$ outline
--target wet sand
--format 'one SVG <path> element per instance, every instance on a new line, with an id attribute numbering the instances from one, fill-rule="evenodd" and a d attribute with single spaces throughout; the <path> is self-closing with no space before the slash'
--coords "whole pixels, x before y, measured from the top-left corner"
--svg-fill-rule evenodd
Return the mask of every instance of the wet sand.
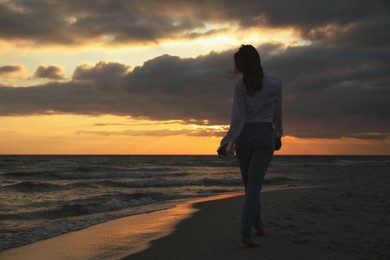
<path id="1" fill-rule="evenodd" d="M 31 259 L 47 260 L 58 259 L 119 259 L 127 255 L 146 249 L 150 244 L 149 242 L 168 235 L 175 231 L 177 223 L 189 217 L 198 210 L 193 205 L 201 201 L 205 202 L 212 200 L 234 197 L 240 194 L 235 193 L 195 199 L 187 201 L 183 201 L 172 208 L 118 219 L 95 225 L 82 230 L 67 233 L 62 235 L 23 246 L 6 250 L 0 252 L 0 259 L 16 259 L 20 260 Z"/>

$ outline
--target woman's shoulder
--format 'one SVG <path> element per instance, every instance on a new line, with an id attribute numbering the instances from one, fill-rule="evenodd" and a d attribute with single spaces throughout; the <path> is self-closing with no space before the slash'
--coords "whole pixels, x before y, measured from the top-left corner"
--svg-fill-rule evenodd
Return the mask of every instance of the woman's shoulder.
<path id="1" fill-rule="evenodd" d="M 235 84 L 235 87 L 241 90 L 244 90 L 245 89 L 244 82 L 242 78 L 239 79 L 238 78 Z"/>
<path id="2" fill-rule="evenodd" d="M 269 74 L 265 73 L 264 75 L 263 82 L 264 83 L 270 86 L 274 87 L 281 88 L 281 81 L 277 78 Z"/>
<path id="3" fill-rule="evenodd" d="M 264 73 L 264 79 L 262 80 L 267 81 L 268 81 L 275 84 L 281 84 L 281 81 L 277 78 L 267 73 Z"/>

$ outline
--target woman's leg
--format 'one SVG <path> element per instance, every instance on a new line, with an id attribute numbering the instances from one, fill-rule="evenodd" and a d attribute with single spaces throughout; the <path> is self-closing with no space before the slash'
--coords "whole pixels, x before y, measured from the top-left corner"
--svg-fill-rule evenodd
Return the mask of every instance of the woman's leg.
<path id="1" fill-rule="evenodd" d="M 261 192 L 260 194 L 259 203 L 257 207 L 255 215 L 254 226 L 257 231 L 259 231 L 263 229 L 263 224 L 261 216 Z"/>
<path id="2" fill-rule="evenodd" d="M 245 188 L 245 192 L 246 194 L 248 175 L 248 171 L 250 163 L 251 155 L 251 150 L 249 145 L 245 142 L 244 137 L 240 138 L 236 144 L 236 150 L 237 158 L 239 163 L 242 180 L 243 184 Z"/>
<path id="3" fill-rule="evenodd" d="M 263 180 L 273 155 L 273 151 L 272 151 L 266 147 L 266 149 L 257 149 L 253 151 L 250 160 L 248 172 L 245 201 L 243 210 L 242 221 L 241 234 L 244 236 L 250 236 L 251 234 L 252 227 L 255 223 L 261 225 L 262 225 L 260 216 L 261 214 L 260 197 L 260 193 L 262 185 Z M 256 216 L 258 217 L 256 222 Z"/>

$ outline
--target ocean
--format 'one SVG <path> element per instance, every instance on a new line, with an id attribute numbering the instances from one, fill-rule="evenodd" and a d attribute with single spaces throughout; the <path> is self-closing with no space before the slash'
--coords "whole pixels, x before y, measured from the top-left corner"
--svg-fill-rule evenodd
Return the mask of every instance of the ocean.
<path id="1" fill-rule="evenodd" d="M 169 208 L 186 199 L 243 191 L 237 160 L 220 159 L 216 156 L 138 156 L 130 155 L 116 156 L 112 155 L 102 156 L 67 156 L 53 155 L 15 156 L 0 156 L 0 250 L 24 245 L 121 217 Z M 264 189 L 319 185 L 331 185 L 335 183 L 346 183 L 352 178 L 360 178 L 365 181 L 380 175 L 389 175 L 390 156 L 274 156 L 264 182 Z"/>

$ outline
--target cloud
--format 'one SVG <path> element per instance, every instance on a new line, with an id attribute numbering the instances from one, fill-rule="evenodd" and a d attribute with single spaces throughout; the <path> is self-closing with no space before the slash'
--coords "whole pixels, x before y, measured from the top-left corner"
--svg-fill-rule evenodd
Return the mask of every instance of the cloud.
<path id="1" fill-rule="evenodd" d="M 358 139 L 371 140 L 390 140 L 390 134 L 389 132 L 387 133 L 364 133 L 354 134 L 351 136 Z"/>
<path id="2" fill-rule="evenodd" d="M 232 56 L 235 49 L 218 53 L 214 52 L 194 58 L 183 58 L 167 55 L 160 56 L 147 61 L 143 65 L 133 68 L 125 64 L 110 62 L 100 62 L 93 66 L 81 65 L 76 68 L 70 81 L 66 82 L 53 82 L 42 85 L 20 88 L 0 87 L 0 116 L 63 113 L 95 115 L 109 114 L 130 116 L 134 118 L 158 120 L 180 120 L 189 124 L 229 124 L 234 81 L 227 72 L 233 67 Z M 390 106 L 388 101 L 390 80 L 388 75 L 390 54 L 387 48 L 352 48 L 348 46 L 317 43 L 309 46 L 300 46 L 284 48 L 279 45 L 266 44 L 259 46 L 263 64 L 266 71 L 282 80 L 284 88 L 284 118 L 286 134 L 298 137 L 314 138 L 367 137 L 366 133 L 390 133 L 388 117 Z"/>
<path id="3" fill-rule="evenodd" d="M 96 123 L 92 125 L 102 127 L 108 126 L 110 127 L 113 126 L 153 126 L 157 124 L 160 126 L 163 125 L 182 124 L 187 124 L 186 121 L 180 120 L 172 120 L 168 121 L 160 121 L 156 122 L 150 121 L 144 122 L 134 121 L 126 123 Z"/>
<path id="4" fill-rule="evenodd" d="M 388 43 L 388 37 L 386 33 L 389 22 L 388 14 L 389 8 L 387 1 L 378 0 L 364 1 L 346 0 L 342 1 L 332 0 L 327 1 L 297 0 L 264 1 L 250 0 L 243 2 L 231 0 L 203 1 L 179 1 L 169 0 L 153 1 L 149 0 L 119 1 L 86 0 L 82 1 L 69 1 L 53 0 L 33 1 L 22 0 L 18 1 L 0 1 L 0 15 L 2 19 L 0 26 L 0 35 L 3 40 L 24 40 L 40 45 L 44 44 L 77 45 L 88 43 L 114 44 L 132 44 L 157 43 L 166 39 L 195 38 L 215 34 L 234 27 L 239 31 L 249 28 L 293 28 L 304 37 L 316 41 L 332 41 L 341 38 L 355 44 L 362 40 L 362 44 L 379 44 L 383 46 Z M 219 26 L 223 24 L 228 24 L 228 26 Z"/>
<path id="5" fill-rule="evenodd" d="M 67 82 L 53 82 L 42 85 L 18 89 L 0 88 L 1 97 L 0 114 L 5 115 L 50 113 L 54 112 L 65 113 L 94 114 L 108 114 L 127 115 L 140 118 L 145 117 L 158 120 L 206 120 L 210 118 L 227 118 L 231 110 L 225 106 L 231 102 L 232 82 L 228 79 L 226 71 L 231 68 L 231 52 L 218 54 L 214 53 L 196 58 L 183 59 L 178 57 L 166 55 L 155 58 L 129 71 L 130 67 L 117 63 L 100 62 L 94 66 L 90 67 L 83 65 L 76 68 L 71 81 Z M 225 98 L 219 99 L 220 94 L 226 91 L 230 94 Z M 28 96 L 28 100 L 21 98 Z M 210 108 L 215 111 L 210 113 Z"/>
<path id="6" fill-rule="evenodd" d="M 389 139 L 390 125 L 388 118 L 390 86 L 390 38 L 387 32 L 390 21 L 388 1 L 375 0 L 369 1 L 326 1 L 296 0 L 265 1 L 249 0 L 244 2 L 231 0 L 201 1 L 148 0 L 122 1 L 66 1 L 54 0 L 32 1 L 23 0 L 17 1 L 0 0 L 0 42 L 30 43 L 36 46 L 59 45 L 70 47 L 92 43 L 110 46 L 118 44 L 155 44 L 165 40 L 193 39 L 218 33 L 267 28 L 282 29 L 291 28 L 311 45 L 287 47 L 282 43 L 267 43 L 258 47 L 266 71 L 282 80 L 284 89 L 284 127 L 287 135 L 305 138 L 335 138 L 346 137 L 383 140 Z M 135 67 L 116 62 L 99 62 L 94 65 L 79 64 L 68 81 L 52 82 L 20 88 L 10 88 L 16 80 L 27 79 L 28 75 L 27 69 L 21 65 L 4 65 L 0 67 L 0 116 L 27 115 L 62 113 L 92 115 L 112 114 L 159 121 L 174 120 L 183 124 L 209 125 L 229 123 L 234 81 L 227 72 L 233 67 L 232 56 L 235 50 L 215 52 L 193 58 L 182 58 L 165 54 L 146 61 L 143 65 Z M 161 136 L 175 134 L 210 136 L 223 134 L 206 128 L 197 131 L 185 130 L 160 130 L 138 133 Z M 37 78 L 64 79 L 64 69 L 54 65 L 41 65 L 33 75 Z M 112 135 L 137 134 L 133 132 L 94 131 L 88 134 Z"/>
<path id="7" fill-rule="evenodd" d="M 19 72 L 23 70 L 22 66 L 18 65 L 8 65 L 4 66 L 1 66 L 0 69 L 0 75 L 2 75 L 12 73 Z"/>
<path id="8" fill-rule="evenodd" d="M 95 131 L 81 130 L 76 132 L 76 134 L 87 135 L 93 135 L 112 136 L 124 135 L 127 136 L 165 136 L 180 135 L 184 135 L 188 132 L 186 131 L 180 130 L 160 129 L 162 130 L 134 130 L 114 131 Z"/>
<path id="9" fill-rule="evenodd" d="M 0 86 L 8 84 L 11 85 L 16 81 L 19 80 L 24 79 L 27 77 L 28 73 L 27 69 L 23 66 L 21 65 L 6 65 L 4 66 L 0 66 Z"/>
<path id="10" fill-rule="evenodd" d="M 37 78 L 44 78 L 53 79 L 57 80 L 64 79 L 65 72 L 63 68 L 58 66 L 52 65 L 42 65 L 38 67 L 34 74 L 34 77 Z"/>
<path id="11" fill-rule="evenodd" d="M 168 136 L 184 135 L 189 136 L 220 136 L 222 137 L 225 133 L 217 130 L 208 130 L 204 129 L 196 130 L 188 130 L 184 129 L 180 130 L 162 129 L 157 130 L 135 130 L 113 131 L 99 131 L 81 130 L 76 132 L 76 134 L 83 135 L 90 135 L 113 136 L 133 136 L 131 137 L 140 136 L 155 136 L 159 137 Z"/>

